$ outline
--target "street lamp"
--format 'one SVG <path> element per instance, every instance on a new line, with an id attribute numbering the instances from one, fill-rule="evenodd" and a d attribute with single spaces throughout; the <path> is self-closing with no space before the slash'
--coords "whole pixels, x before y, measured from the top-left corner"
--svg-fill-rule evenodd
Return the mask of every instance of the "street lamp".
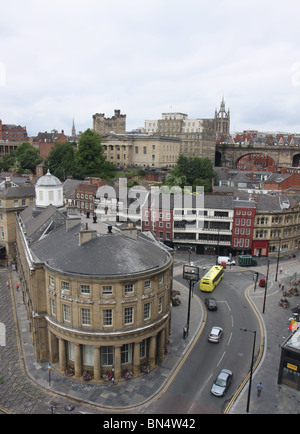
<path id="1" fill-rule="evenodd" d="M 199 267 L 196 266 L 191 263 L 192 264 L 184 265 L 183 268 L 183 279 L 187 280 L 189 283 L 189 295 L 188 306 L 187 323 L 183 330 L 183 336 L 184 340 L 188 336 L 189 332 L 190 312 L 191 295 L 192 289 L 194 285 L 198 280 L 199 282 Z"/>
<path id="2" fill-rule="evenodd" d="M 268 259 L 267 268 L 267 273 L 265 285 L 264 298 L 263 304 L 263 308 L 262 313 L 265 313 L 266 298 L 267 292 L 268 279 L 269 271 L 269 261 Z"/>
<path id="3" fill-rule="evenodd" d="M 247 413 L 249 412 L 250 400 L 251 391 L 252 379 L 253 369 L 254 355 L 255 349 L 256 335 L 256 331 L 253 331 L 245 328 L 241 328 L 240 330 L 246 332 L 251 332 L 254 334 L 253 345 L 252 355 L 251 362 L 250 377 L 249 381 L 249 385 L 248 394 L 246 411 Z"/>
<path id="4" fill-rule="evenodd" d="M 279 265 L 279 261 L 281 246 L 281 239 L 279 236 L 279 244 L 277 254 L 277 260 L 276 273 L 275 280 L 277 283 L 278 269 Z"/>

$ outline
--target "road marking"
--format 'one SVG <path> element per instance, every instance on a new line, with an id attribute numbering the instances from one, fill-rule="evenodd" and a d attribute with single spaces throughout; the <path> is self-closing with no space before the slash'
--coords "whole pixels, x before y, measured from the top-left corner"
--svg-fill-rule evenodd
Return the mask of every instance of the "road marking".
<path id="1" fill-rule="evenodd" d="M 228 346 L 229 346 L 232 338 L 232 333 L 231 331 L 230 335 L 227 345 Z"/>
<path id="2" fill-rule="evenodd" d="M 225 353 L 225 350 L 222 356 L 217 365 L 217 368 L 219 366 L 222 360 L 225 355 L 226 351 Z"/>

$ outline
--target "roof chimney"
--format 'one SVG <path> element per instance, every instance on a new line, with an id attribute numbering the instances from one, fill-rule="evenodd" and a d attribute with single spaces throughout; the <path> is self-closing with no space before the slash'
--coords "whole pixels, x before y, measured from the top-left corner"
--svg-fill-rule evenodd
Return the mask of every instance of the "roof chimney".
<path id="1" fill-rule="evenodd" d="M 85 243 L 97 237 L 97 231 L 95 230 L 89 230 L 88 228 L 88 224 L 86 224 L 85 227 L 85 229 L 82 229 L 79 233 L 79 244 L 80 246 Z"/>

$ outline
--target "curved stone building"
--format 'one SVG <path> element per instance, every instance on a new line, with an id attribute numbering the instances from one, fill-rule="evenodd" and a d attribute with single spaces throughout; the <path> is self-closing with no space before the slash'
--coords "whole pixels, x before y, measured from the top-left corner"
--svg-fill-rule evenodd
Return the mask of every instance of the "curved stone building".
<path id="1" fill-rule="evenodd" d="M 95 223 L 76 214 L 50 204 L 40 207 L 38 202 L 17 215 L 17 255 L 20 280 L 32 333 L 36 359 L 54 364 L 62 372 L 70 372 L 80 379 L 87 370 L 92 379 L 99 380 L 106 374 L 118 379 L 131 373 L 137 375 L 146 370 L 154 368 L 157 361 L 163 359 L 169 335 L 171 315 L 170 304 L 170 293 L 172 288 L 173 262 L 172 252 L 153 238 L 150 234 L 138 233 L 134 226 L 129 224 L 119 229 L 100 223 Z M 52 190 L 48 178 L 39 182 L 37 188 L 40 194 L 41 186 L 45 186 L 44 195 Z M 52 180 L 53 186 L 57 187 L 57 178 Z"/>

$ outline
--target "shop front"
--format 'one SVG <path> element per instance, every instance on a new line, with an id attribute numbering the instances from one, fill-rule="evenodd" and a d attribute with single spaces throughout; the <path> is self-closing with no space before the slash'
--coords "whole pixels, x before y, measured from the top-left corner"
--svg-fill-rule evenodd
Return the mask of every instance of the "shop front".
<path id="1" fill-rule="evenodd" d="M 300 329 L 297 329 L 292 335 L 288 337 L 281 347 L 281 357 L 278 378 L 278 384 L 284 384 L 295 389 L 300 390 Z"/>

